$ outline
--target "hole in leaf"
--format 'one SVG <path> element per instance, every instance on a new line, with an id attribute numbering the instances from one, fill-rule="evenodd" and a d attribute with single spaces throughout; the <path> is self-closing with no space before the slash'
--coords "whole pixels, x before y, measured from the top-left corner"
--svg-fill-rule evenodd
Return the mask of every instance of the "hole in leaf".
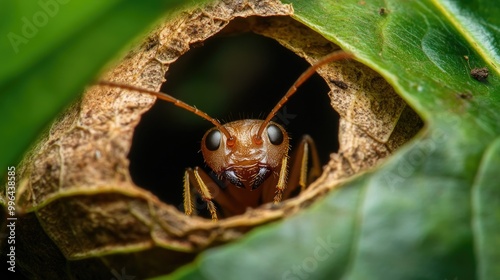
<path id="1" fill-rule="evenodd" d="M 201 46 L 193 48 L 171 65 L 166 75 L 167 81 L 162 87 L 162 91 L 202 110 L 223 123 L 244 118 L 264 118 L 309 64 L 301 58 L 272 39 L 251 33 L 246 33 L 235 36 L 222 36 L 210 38 Z M 144 114 L 135 132 L 131 150 L 129 155 L 131 176 L 136 184 L 153 192 L 164 201 L 182 210 L 183 177 L 185 168 L 198 166 L 209 172 L 199 151 L 202 136 L 213 124 L 189 112 L 162 101 L 157 101 L 150 111 Z M 329 154 L 338 150 L 338 114 L 331 108 L 327 83 L 315 73 L 287 103 L 274 120 L 284 126 L 291 138 L 292 151 L 304 133 L 311 135 L 317 144 L 322 164 L 327 164 Z"/>

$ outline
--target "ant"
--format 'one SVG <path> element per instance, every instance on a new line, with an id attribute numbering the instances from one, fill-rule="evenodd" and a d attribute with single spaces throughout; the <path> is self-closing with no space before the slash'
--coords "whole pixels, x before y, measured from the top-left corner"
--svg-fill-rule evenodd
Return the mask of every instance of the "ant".
<path id="1" fill-rule="evenodd" d="M 193 215 L 194 209 L 194 203 L 193 199 L 195 189 L 207 204 L 212 220 L 217 221 L 218 213 L 214 200 L 220 208 L 219 213 L 226 217 L 232 216 L 244 213 L 248 207 L 255 208 L 262 204 L 271 202 L 278 203 L 284 198 L 291 197 L 298 188 L 303 191 L 309 183 L 320 175 L 321 169 L 318 154 L 313 139 L 305 134 L 290 160 L 288 154 L 290 148 L 288 135 L 284 128 L 271 120 L 279 110 L 296 91 L 299 86 L 315 73 L 318 68 L 330 62 L 351 58 L 354 56 L 341 50 L 330 53 L 309 67 L 295 82 L 267 116 L 264 120 L 256 119 L 244 119 L 222 124 L 204 112 L 167 94 L 109 81 L 98 81 L 98 85 L 112 87 L 149 94 L 193 113 L 209 121 L 215 126 L 207 131 L 204 135 L 201 142 L 201 151 L 206 163 L 216 174 L 218 178 L 213 178 L 206 172 L 198 167 L 186 169 L 184 175 L 184 210 L 186 215 Z M 312 160 L 310 171 L 308 169 L 309 152 Z"/>

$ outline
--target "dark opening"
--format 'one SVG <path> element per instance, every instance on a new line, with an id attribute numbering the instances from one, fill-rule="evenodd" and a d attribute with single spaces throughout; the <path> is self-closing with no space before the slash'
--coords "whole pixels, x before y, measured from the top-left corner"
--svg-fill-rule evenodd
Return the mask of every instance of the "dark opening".
<path id="1" fill-rule="evenodd" d="M 234 36 L 214 37 L 204 42 L 204 45 L 192 49 L 172 64 L 166 76 L 167 82 L 162 86 L 162 91 L 197 107 L 223 123 L 244 118 L 264 118 L 309 64 L 274 40 L 258 35 L 248 33 Z M 164 201 L 182 209 L 183 176 L 185 167 L 199 166 L 208 171 L 200 152 L 200 144 L 202 136 L 212 125 L 207 121 L 193 114 L 164 101 L 157 101 L 151 110 L 144 114 L 136 129 L 129 157 L 132 178 L 136 184 L 152 192 Z M 286 128 L 291 138 L 292 150 L 303 134 L 310 134 L 317 144 L 322 163 L 326 164 L 329 154 L 338 150 L 338 114 L 331 108 L 328 93 L 329 89 L 324 81 L 315 73 L 298 91 L 289 101 L 275 120 Z"/>

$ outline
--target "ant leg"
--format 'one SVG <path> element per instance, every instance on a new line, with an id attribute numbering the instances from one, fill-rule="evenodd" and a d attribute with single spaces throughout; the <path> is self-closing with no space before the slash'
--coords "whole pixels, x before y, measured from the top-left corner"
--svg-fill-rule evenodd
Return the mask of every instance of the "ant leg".
<path id="1" fill-rule="evenodd" d="M 208 188 L 212 195 L 212 200 L 216 202 L 220 209 L 219 213 L 226 217 L 233 216 L 241 212 L 241 205 L 238 203 L 239 199 L 238 193 L 231 192 L 229 188 L 234 188 L 230 186 L 225 186 L 223 181 L 216 182 L 216 180 L 210 175 L 200 168 L 198 169 L 198 173 L 203 182 Z M 241 189 L 236 189 L 237 191 Z"/>
<path id="2" fill-rule="evenodd" d="M 274 203 L 278 203 L 281 202 L 283 195 L 283 191 L 284 191 L 286 187 L 287 175 L 288 156 L 286 154 L 282 159 L 278 182 L 276 186 L 275 194 L 274 199 Z"/>
<path id="3" fill-rule="evenodd" d="M 309 184 L 321 175 L 321 165 L 316 146 L 313 139 L 308 135 L 304 135 L 299 145 L 292 155 L 290 167 L 290 175 L 287 188 L 284 193 L 285 198 L 291 196 L 294 191 L 300 186 L 300 191 L 304 191 L 308 184 Z M 309 168 L 309 154 L 311 157 L 311 168 Z"/>
<path id="4" fill-rule="evenodd" d="M 191 168 L 187 168 L 185 171 L 184 176 L 183 189 L 184 207 L 184 211 L 186 215 L 191 216 L 193 213 L 194 206 L 193 201 L 193 196 L 191 191 L 190 182 L 190 178 L 189 174 L 193 172 Z"/>
<path id="5" fill-rule="evenodd" d="M 186 215 L 192 215 L 194 208 L 194 201 L 193 186 L 197 191 L 203 200 L 207 202 L 207 206 L 213 220 L 218 220 L 217 211 L 213 200 L 221 207 L 220 212 L 226 217 L 232 216 L 240 212 L 239 205 L 235 202 L 236 198 L 229 192 L 221 186 L 208 174 L 202 168 L 195 167 L 194 170 L 188 167 L 185 172 L 184 187 L 184 207 Z"/>
<path id="6" fill-rule="evenodd" d="M 187 168 L 185 172 L 184 181 L 184 203 L 185 211 L 186 215 L 192 215 L 194 207 L 193 206 L 193 197 L 191 189 L 191 184 L 195 185 L 199 194 L 200 194 L 203 200 L 207 203 L 207 207 L 210 212 L 213 222 L 218 220 L 216 207 L 212 200 L 214 199 L 209 189 L 201 177 L 199 173 L 199 168 L 195 166 L 195 169 Z"/>

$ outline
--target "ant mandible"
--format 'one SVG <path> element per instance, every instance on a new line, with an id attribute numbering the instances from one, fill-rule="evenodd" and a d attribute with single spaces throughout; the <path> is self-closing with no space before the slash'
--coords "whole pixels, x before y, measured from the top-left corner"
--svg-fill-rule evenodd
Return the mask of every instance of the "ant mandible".
<path id="1" fill-rule="evenodd" d="M 223 215 L 227 217 L 244 213 L 248 207 L 253 208 L 268 202 L 280 203 L 283 198 L 289 198 L 299 185 L 301 191 L 305 189 L 311 178 L 318 177 L 320 172 L 319 158 L 312 138 L 307 135 L 303 137 L 289 165 L 289 137 L 284 128 L 271 120 L 279 110 L 296 91 L 298 87 L 308 79 L 321 66 L 331 62 L 351 58 L 352 55 L 341 50 L 330 53 L 309 67 L 295 82 L 264 120 L 256 119 L 246 119 L 229 122 L 224 125 L 204 112 L 167 94 L 109 81 L 98 81 L 98 85 L 114 87 L 149 94 L 189 111 L 209 121 L 215 126 L 207 131 L 201 140 L 201 149 L 205 162 L 215 173 L 220 180 L 215 180 L 207 173 L 198 167 L 185 169 L 184 178 L 184 210 L 187 215 L 192 215 L 194 211 L 193 192 L 193 185 L 203 200 L 206 201 L 212 220 L 218 220 L 218 212 L 214 200 L 220 207 Z M 309 176 L 308 167 L 309 152 L 311 153 L 312 165 Z M 290 176 L 287 175 L 290 168 Z"/>

